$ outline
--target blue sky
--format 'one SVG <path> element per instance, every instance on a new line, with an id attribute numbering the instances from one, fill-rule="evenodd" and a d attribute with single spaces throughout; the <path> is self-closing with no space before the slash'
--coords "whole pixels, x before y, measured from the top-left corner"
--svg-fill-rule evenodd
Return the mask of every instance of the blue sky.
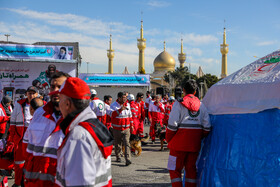
<path id="1" fill-rule="evenodd" d="M 140 22 L 143 18 L 144 32 L 144 37 L 147 41 L 147 47 L 145 51 L 145 68 L 147 73 L 153 72 L 153 62 L 157 55 L 163 51 L 163 42 L 166 41 L 166 50 L 176 59 L 176 66 L 179 66 L 178 57 L 180 50 L 180 41 L 182 36 L 184 44 L 184 51 L 187 55 L 187 65 L 191 63 L 191 73 L 195 73 L 200 65 L 204 72 L 221 76 L 221 60 L 220 45 L 222 41 L 224 22 L 227 29 L 227 41 L 229 45 L 228 62 L 228 74 L 232 73 L 244 66 L 256 60 L 254 56 L 261 57 L 280 48 L 280 16 L 279 12 L 280 0 L 236 0 L 232 1 L 218 0 L 201 0 L 197 1 L 191 0 L 126 0 L 112 1 L 82 0 L 78 1 L 70 0 L 43 1 L 33 0 L 0 0 L 0 40 L 6 40 L 5 33 L 11 34 L 10 41 L 32 43 L 40 41 L 79 42 L 83 62 L 89 62 L 89 73 L 104 73 L 108 71 L 108 59 L 106 53 L 109 46 L 109 36 L 111 31 L 115 53 L 114 64 L 114 73 L 122 73 L 126 65 L 130 73 L 137 72 L 138 68 L 138 57 L 137 38 L 139 38 Z M 87 72 L 86 63 L 82 63 L 81 72 Z"/>

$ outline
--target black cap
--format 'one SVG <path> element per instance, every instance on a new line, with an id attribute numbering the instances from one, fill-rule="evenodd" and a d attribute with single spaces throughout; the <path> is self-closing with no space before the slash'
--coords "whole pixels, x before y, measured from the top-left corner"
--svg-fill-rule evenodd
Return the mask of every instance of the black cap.
<path id="1" fill-rule="evenodd" d="M 34 86 L 30 86 L 30 88 L 29 86 L 26 92 L 32 91 L 38 93 L 38 89 Z"/>

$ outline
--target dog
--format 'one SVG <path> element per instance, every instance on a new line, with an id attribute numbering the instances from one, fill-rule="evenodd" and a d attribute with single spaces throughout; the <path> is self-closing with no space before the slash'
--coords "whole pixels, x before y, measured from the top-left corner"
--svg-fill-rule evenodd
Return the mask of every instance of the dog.
<path id="1" fill-rule="evenodd" d="M 147 145 L 150 138 L 150 136 L 148 134 L 147 132 L 143 138 L 141 138 L 141 144 L 143 145 Z"/>
<path id="2" fill-rule="evenodd" d="M 165 125 L 161 126 L 160 123 L 156 123 L 155 128 L 156 137 L 160 139 L 161 145 L 160 151 L 163 151 L 164 150 L 163 146 L 165 142 L 166 143 L 165 139 L 166 133 L 166 127 Z"/>
<path id="3" fill-rule="evenodd" d="M 137 157 L 141 155 L 142 149 L 141 145 L 141 141 L 139 137 L 137 135 L 131 134 L 130 137 L 130 148 L 135 150 L 136 153 L 137 151 L 136 155 Z M 122 148 L 123 153 L 125 153 L 125 148 L 123 145 Z"/>

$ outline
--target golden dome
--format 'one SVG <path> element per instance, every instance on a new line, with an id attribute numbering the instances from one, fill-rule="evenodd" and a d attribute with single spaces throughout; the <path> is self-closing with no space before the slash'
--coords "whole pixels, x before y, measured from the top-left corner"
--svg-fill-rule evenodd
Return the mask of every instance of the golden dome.
<path id="1" fill-rule="evenodd" d="M 162 52 L 155 58 L 154 63 L 154 69 L 155 73 L 157 71 L 174 71 L 175 69 L 175 60 L 169 53 L 164 50 L 163 52 Z"/>

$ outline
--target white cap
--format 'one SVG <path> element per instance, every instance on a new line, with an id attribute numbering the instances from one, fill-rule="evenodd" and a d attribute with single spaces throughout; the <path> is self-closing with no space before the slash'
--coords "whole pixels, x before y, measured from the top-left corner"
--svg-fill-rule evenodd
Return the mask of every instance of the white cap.
<path id="1" fill-rule="evenodd" d="M 175 100 L 174 96 L 170 96 L 168 100 Z"/>
<path id="2" fill-rule="evenodd" d="M 92 89 L 90 90 L 91 94 L 96 95 L 97 95 L 97 93 L 95 89 Z"/>
<path id="3" fill-rule="evenodd" d="M 136 99 L 135 98 L 133 94 L 129 94 L 127 98 L 129 101 Z"/>

